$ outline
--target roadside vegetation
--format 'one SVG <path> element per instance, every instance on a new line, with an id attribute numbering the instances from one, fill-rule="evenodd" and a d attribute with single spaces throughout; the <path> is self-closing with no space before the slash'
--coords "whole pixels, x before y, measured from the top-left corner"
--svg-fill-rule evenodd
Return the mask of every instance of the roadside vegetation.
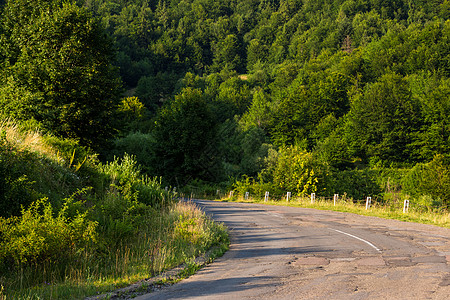
<path id="1" fill-rule="evenodd" d="M 334 211 L 345 212 L 368 216 L 372 216 L 387 219 L 394 219 L 407 222 L 413 222 L 438 226 L 443 227 L 450 228 L 450 214 L 448 210 L 442 209 L 435 209 L 428 207 L 411 207 L 403 214 L 403 203 L 398 203 L 395 205 L 377 202 L 372 202 L 369 208 L 366 210 L 366 200 L 357 201 L 347 198 L 340 199 L 334 204 L 333 198 L 318 198 L 312 203 L 310 197 L 297 197 L 291 198 L 289 202 L 284 199 L 264 201 L 264 198 L 258 198 L 250 197 L 246 200 L 244 196 L 233 196 L 231 197 L 225 197 L 217 200 L 229 202 L 257 203 L 267 205 L 276 205 L 308 208 Z"/>
<path id="2" fill-rule="evenodd" d="M 0 299 L 74 299 L 106 292 L 152 276 L 192 259 L 214 246 L 225 251 L 227 244 L 227 233 L 223 226 L 212 221 L 191 203 L 179 202 L 174 192 L 161 186 L 160 181 L 142 175 L 133 158 L 129 156 L 104 164 L 99 162 L 96 156 L 75 142 L 42 135 L 38 132 L 22 131 L 17 124 L 8 121 L 0 124 L 0 176 L 2 193 L 0 193 L 1 214 L 0 221 Z"/>

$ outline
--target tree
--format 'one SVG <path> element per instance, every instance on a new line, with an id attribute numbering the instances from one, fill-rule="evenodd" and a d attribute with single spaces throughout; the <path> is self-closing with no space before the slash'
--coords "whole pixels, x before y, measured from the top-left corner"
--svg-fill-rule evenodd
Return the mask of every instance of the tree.
<path id="1" fill-rule="evenodd" d="M 416 160 L 426 162 L 432 160 L 436 154 L 440 154 L 444 155 L 450 153 L 450 80 L 446 78 L 440 78 L 434 75 L 432 76 L 428 73 L 423 73 L 408 77 L 413 97 L 420 102 L 421 117 L 422 121 L 421 128 L 414 134 L 414 141 L 410 147 L 415 156 Z"/>
<path id="2" fill-rule="evenodd" d="M 37 1 L 31 5 L 31 1 L 22 0 L 20 1 L 7 1 L 4 14 L 0 19 L 5 31 L 4 39 L 6 43 L 5 79 L 0 88 L 0 102 L 5 109 L 5 113 L 22 120 L 34 119 L 41 123 L 44 129 L 60 136 L 79 139 L 84 145 L 96 145 L 114 134 L 114 116 L 118 102 L 121 83 L 117 73 L 111 64 L 114 54 L 111 41 L 105 34 L 98 20 L 94 19 L 86 10 L 64 1 Z M 17 18 L 18 22 L 12 22 Z"/>
<path id="3" fill-rule="evenodd" d="M 236 35 L 230 34 L 223 39 L 218 41 L 213 47 L 213 54 L 214 56 L 212 69 L 219 71 L 225 67 L 235 70 L 242 70 L 242 64 L 240 44 L 238 39 Z"/>
<path id="4" fill-rule="evenodd" d="M 190 178 L 210 179 L 209 170 L 217 158 L 217 152 L 214 148 L 215 128 L 214 119 L 205 100 L 203 93 L 199 89 L 185 88 L 175 98 L 171 103 L 163 108 L 158 115 L 155 122 L 155 127 L 153 132 L 155 137 L 155 162 L 157 175 L 162 175 L 167 180 L 174 184 L 182 184 L 188 182 Z"/>
<path id="5" fill-rule="evenodd" d="M 331 114 L 338 118 L 344 115 L 348 110 L 349 105 L 347 91 L 348 79 L 340 73 L 328 71 L 305 71 L 286 89 L 285 96 L 281 95 L 280 104 L 274 113 L 271 131 L 275 144 L 280 145 L 291 145 L 300 142 L 306 142 L 305 148 L 312 149 L 315 142 L 312 137 L 311 134 L 321 119 Z"/>
<path id="6" fill-rule="evenodd" d="M 379 162 L 384 164 L 394 162 L 405 162 L 411 160 L 411 154 L 407 147 L 413 140 L 414 132 L 420 128 L 419 118 L 420 114 L 419 109 L 412 97 L 407 81 L 402 76 L 395 74 L 386 74 L 373 84 L 367 85 L 363 92 L 355 97 L 351 102 L 351 107 L 346 126 L 346 139 L 354 155 L 361 157 L 366 161 L 371 161 L 375 164 Z"/>
<path id="7" fill-rule="evenodd" d="M 270 99 L 266 93 L 261 89 L 257 89 L 253 94 L 253 99 L 251 105 L 247 111 L 243 115 L 240 121 L 240 125 L 245 131 L 253 127 L 257 127 L 265 130 L 270 122 L 270 120 L 272 113 L 272 104 Z"/>

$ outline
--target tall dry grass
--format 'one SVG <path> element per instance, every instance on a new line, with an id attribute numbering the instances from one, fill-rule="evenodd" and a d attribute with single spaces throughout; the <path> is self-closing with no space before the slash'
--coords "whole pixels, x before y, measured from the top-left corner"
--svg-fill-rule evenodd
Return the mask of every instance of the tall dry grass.
<path id="1" fill-rule="evenodd" d="M 49 145 L 45 141 L 42 133 L 37 130 L 24 130 L 20 127 L 18 123 L 10 119 L 4 119 L 0 121 L 0 137 L 3 137 L 9 143 L 13 146 L 20 151 L 26 150 L 32 152 L 38 153 L 49 158 L 59 161 L 58 153 Z"/>

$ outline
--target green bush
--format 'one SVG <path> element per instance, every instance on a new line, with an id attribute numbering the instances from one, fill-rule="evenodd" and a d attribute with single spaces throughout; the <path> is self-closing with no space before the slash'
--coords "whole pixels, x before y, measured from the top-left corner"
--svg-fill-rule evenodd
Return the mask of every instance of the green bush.
<path id="1" fill-rule="evenodd" d="M 314 165 L 313 159 L 311 154 L 301 149 L 297 146 L 291 146 L 280 149 L 280 154 L 277 161 L 273 175 L 275 185 L 284 191 L 291 191 L 293 194 L 302 195 L 313 193 L 317 191 L 317 186 L 319 179 L 317 175 L 319 168 Z"/>
<path id="2" fill-rule="evenodd" d="M 161 181 L 156 178 L 152 179 L 141 174 L 140 169 L 134 157 L 127 154 L 125 154 L 123 158 L 116 158 L 111 162 L 98 166 L 99 172 L 103 177 L 103 187 L 110 191 L 108 193 L 120 193 L 121 196 L 128 200 L 135 200 L 150 205 L 155 206 L 162 205 L 170 200 L 170 191 L 165 191 L 161 186 Z"/>
<path id="3" fill-rule="evenodd" d="M 449 159 L 442 155 L 436 155 L 432 161 L 428 163 L 419 163 L 409 171 L 404 180 L 404 191 L 407 193 L 419 202 L 425 196 L 429 196 L 430 201 L 424 201 L 430 205 L 438 205 L 442 203 L 446 205 L 450 204 L 450 163 Z"/>
<path id="4" fill-rule="evenodd" d="M 254 178 L 243 175 L 240 179 L 236 179 L 233 185 L 233 187 L 237 194 L 243 196 L 247 192 L 248 192 L 253 195 L 255 194 L 255 187 L 256 183 Z"/>
<path id="5" fill-rule="evenodd" d="M 170 196 L 170 192 L 161 187 L 161 182 L 157 179 L 152 179 L 142 175 L 134 157 L 126 154 L 123 158 L 116 158 L 111 162 L 104 164 L 99 164 L 98 169 L 99 175 L 102 179 L 103 192 L 98 196 L 97 207 L 93 213 L 93 217 L 99 224 L 99 230 L 104 236 L 108 244 L 117 245 L 125 239 L 133 236 L 139 230 L 140 226 L 145 225 L 148 214 L 152 214 L 155 208 L 161 208 L 170 204 L 172 200 Z"/>
<path id="6" fill-rule="evenodd" d="M 31 166 L 38 158 L 27 150 L 18 150 L 4 139 L 0 140 L 0 141 L 0 216 L 7 217 L 20 214 L 21 206 L 27 206 L 33 201 L 43 196 L 43 194 L 39 193 L 35 188 L 35 182 L 28 174 L 31 168 Z"/>
<path id="7" fill-rule="evenodd" d="M 67 217 L 66 213 L 69 207 L 70 203 L 66 203 L 62 209 L 54 216 L 53 208 L 46 198 L 35 201 L 31 204 L 28 209 L 23 209 L 21 217 L 14 217 L 7 219 L 0 219 L 0 261 L 6 262 L 11 260 L 18 264 L 28 263 L 37 264 L 44 262 L 53 262 L 66 260 L 75 255 L 79 255 L 85 250 L 87 246 L 95 242 L 97 237 L 96 230 L 97 223 L 87 220 L 87 212 L 80 213 L 71 218 Z"/>
<path id="8" fill-rule="evenodd" d="M 361 170 L 350 170 L 330 172 L 326 177 L 321 189 L 320 194 L 326 196 L 331 196 L 334 194 L 346 194 L 347 196 L 356 200 L 362 200 L 369 196 L 373 198 L 375 197 L 380 198 L 382 191 L 379 184 L 376 181 L 376 173 L 368 169 Z"/>
<path id="9" fill-rule="evenodd" d="M 154 139 L 152 135 L 138 132 L 134 132 L 122 137 L 115 140 L 115 148 L 112 153 L 114 155 L 120 157 L 124 156 L 127 153 L 133 154 L 138 164 L 142 166 L 143 173 L 151 174 L 153 170 L 151 166 L 154 161 L 154 157 L 155 155 L 153 150 L 154 144 Z"/>
<path id="10" fill-rule="evenodd" d="M 70 168 L 73 171 L 77 172 L 81 172 L 81 174 L 88 173 L 89 176 L 92 171 L 92 169 L 98 163 L 98 159 L 96 154 L 89 148 L 85 146 L 80 145 L 78 141 L 71 139 L 64 139 L 53 136 L 45 136 L 44 139 L 45 143 L 49 146 L 56 152 L 57 152 L 57 156 L 63 166 Z"/>

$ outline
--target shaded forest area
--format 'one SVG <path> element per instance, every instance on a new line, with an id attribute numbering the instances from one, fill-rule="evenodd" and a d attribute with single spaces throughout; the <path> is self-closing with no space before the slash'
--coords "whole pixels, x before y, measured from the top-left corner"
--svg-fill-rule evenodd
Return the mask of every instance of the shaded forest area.
<path id="1" fill-rule="evenodd" d="M 55 28 L 63 28 L 60 17 L 38 23 L 14 16 L 14 24 L 2 17 L 2 43 L 9 46 L 0 55 L 3 78 L 0 82 L 0 103 L 8 108 L 2 115 L 29 122 L 32 118 L 44 131 L 76 139 L 100 152 L 105 159 L 132 153 L 148 175 L 162 176 L 167 184 L 205 186 L 221 184 L 258 194 L 267 190 L 274 194 L 290 191 L 296 194 L 317 193 L 324 196 L 338 193 L 357 198 L 371 195 L 389 200 L 408 196 L 425 205 L 441 205 L 450 203 L 450 78 L 450 2 L 446 0 L 334 0 L 313 1 L 305 0 L 272 1 L 266 0 L 171 0 L 78 0 L 76 5 L 93 16 L 107 34 L 96 35 L 114 46 L 115 53 L 103 52 L 94 41 L 90 47 L 67 49 L 68 56 L 79 50 L 94 63 L 80 68 L 80 73 L 87 72 L 85 79 L 99 78 L 94 80 L 64 82 L 77 74 L 61 72 L 45 77 L 54 70 L 52 50 L 44 50 L 54 39 Z M 93 95 L 81 110 L 76 104 L 80 95 L 73 95 L 74 101 L 58 101 L 80 87 L 86 87 L 80 94 Z M 42 103 L 47 108 L 58 106 L 58 111 L 47 109 L 45 114 L 31 110 L 23 102 L 24 97 L 32 103 Z M 119 74 L 126 91 L 126 97 L 120 97 Z M 19 38 L 27 33 L 29 45 Z M 116 70 L 105 63 L 113 60 Z M 30 51 L 16 51 L 24 45 Z M 40 43 L 43 37 L 48 37 L 47 44 Z"/>

